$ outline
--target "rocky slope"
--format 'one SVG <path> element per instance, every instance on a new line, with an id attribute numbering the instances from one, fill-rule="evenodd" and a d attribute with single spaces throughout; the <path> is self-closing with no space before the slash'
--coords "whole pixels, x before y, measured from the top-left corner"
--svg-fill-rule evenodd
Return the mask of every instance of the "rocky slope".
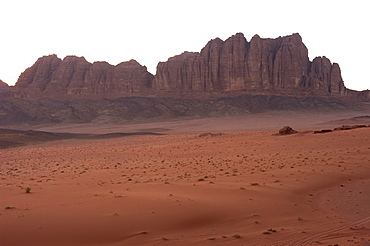
<path id="1" fill-rule="evenodd" d="M 185 118 L 190 117 L 214 117 L 219 116 L 242 115 L 270 111 L 282 111 L 286 110 L 291 111 L 318 111 L 331 112 L 337 110 L 349 109 L 348 105 L 333 97 L 326 98 L 320 97 L 300 97 L 278 96 L 256 95 L 243 95 L 236 97 L 225 97 L 211 100 L 191 99 L 167 98 L 131 97 L 98 100 L 90 99 L 63 101 L 51 99 L 26 99 L 0 100 L 0 125 L 11 125 L 24 123 L 35 124 L 63 123 L 118 122 L 142 122 L 175 118 L 181 117 Z"/>

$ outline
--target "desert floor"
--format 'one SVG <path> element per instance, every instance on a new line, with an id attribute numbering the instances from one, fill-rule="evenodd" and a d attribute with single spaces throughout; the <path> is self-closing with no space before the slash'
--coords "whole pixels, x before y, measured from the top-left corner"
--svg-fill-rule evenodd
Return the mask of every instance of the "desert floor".
<path id="1" fill-rule="evenodd" d="M 81 140 L 65 140 L 0 150 L 0 245 L 8 246 L 17 245 L 336 245 L 366 245 L 370 243 L 370 127 L 315 135 L 313 131 L 355 122 L 347 120 L 330 121 L 326 115 L 303 117 L 296 114 L 286 118 L 274 113 L 248 118 L 235 117 L 114 126 L 94 125 L 43 126 L 43 130 L 77 132 L 147 131 L 164 134 L 157 136 L 134 136 L 109 139 Z M 297 134 L 282 136 L 273 135 L 284 125 L 289 125 L 298 130 Z M 199 137 L 202 132 L 223 133 L 220 135 Z M 32 189 L 26 194 L 27 187 Z"/>

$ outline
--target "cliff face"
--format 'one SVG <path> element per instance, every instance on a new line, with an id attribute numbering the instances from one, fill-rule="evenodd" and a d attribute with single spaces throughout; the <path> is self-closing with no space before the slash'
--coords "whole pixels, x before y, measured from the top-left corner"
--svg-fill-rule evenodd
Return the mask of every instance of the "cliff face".
<path id="1" fill-rule="evenodd" d="M 106 62 L 95 62 L 92 64 L 86 61 L 84 57 L 67 56 L 62 60 L 55 55 L 51 55 L 39 58 L 33 66 L 25 70 L 20 76 L 15 86 L 19 90 L 25 89 L 29 93 L 31 92 L 48 94 L 52 96 L 54 94 L 85 95 L 107 94 L 112 93 L 112 94 L 144 91 L 151 87 L 151 82 L 154 76 L 147 72 L 146 67 L 142 66 L 134 60 L 121 63 L 116 66 L 111 65 Z"/>
<path id="2" fill-rule="evenodd" d="M 269 90 L 276 91 L 300 89 L 312 90 L 327 95 L 343 95 L 345 91 L 343 82 L 338 64 L 333 64 L 325 57 L 319 57 L 310 62 L 308 58 L 308 51 L 299 34 L 273 39 L 261 39 L 257 34 L 248 43 L 241 32 L 224 41 L 217 39 L 212 40 L 198 53 L 185 53 L 158 64 L 156 76 L 153 82 L 153 88 L 157 90 L 172 91 L 216 91 L 251 90 Z"/>
<path id="3" fill-rule="evenodd" d="M 341 72 L 338 64 L 332 64 L 328 58 L 324 57 L 316 57 L 312 62 L 310 68 L 310 75 L 305 86 L 314 88 L 316 90 L 325 91 L 331 95 L 343 95 L 347 92 L 341 78 Z"/>
<path id="4" fill-rule="evenodd" d="M 46 56 L 38 59 L 36 63 L 21 74 L 15 86 L 15 97 L 30 97 L 34 95 L 51 98 L 72 96 L 79 98 L 88 98 L 94 95 L 103 98 L 114 98 L 133 95 L 137 96 L 156 95 L 169 95 L 180 94 L 201 96 L 205 93 L 212 93 L 237 92 L 241 94 L 255 93 L 260 94 L 273 94 L 303 96 L 343 96 L 341 95 L 368 97 L 369 93 L 365 92 L 359 93 L 346 89 L 343 83 L 340 69 L 337 63 L 332 64 L 327 57 L 317 57 L 311 62 L 308 57 L 308 51 L 299 34 L 295 34 L 274 39 L 263 39 L 256 35 L 248 43 L 243 34 L 239 33 L 223 41 L 218 38 L 212 40 L 199 52 L 186 52 L 158 64 L 156 75 L 151 75 L 146 68 L 133 60 L 121 63 L 116 66 L 111 65 L 106 62 L 99 62 L 89 63 L 82 57 L 68 56 L 62 60 L 55 55 Z"/>

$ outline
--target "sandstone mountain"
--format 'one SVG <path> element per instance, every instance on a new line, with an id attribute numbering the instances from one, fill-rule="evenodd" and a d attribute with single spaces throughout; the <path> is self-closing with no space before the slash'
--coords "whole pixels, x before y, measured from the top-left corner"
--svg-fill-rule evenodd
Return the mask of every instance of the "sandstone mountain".
<path id="1" fill-rule="evenodd" d="M 89 63 L 82 57 L 68 56 L 62 60 L 55 55 L 51 55 L 39 58 L 37 62 L 21 74 L 15 86 L 14 94 L 15 98 L 37 97 L 66 99 L 71 98 L 117 98 L 125 96 L 175 96 L 180 94 L 186 97 L 202 97 L 214 93 L 221 95 L 225 93 L 234 92 L 238 95 L 249 94 L 270 94 L 304 96 L 352 96 L 369 97 L 369 92 L 358 93 L 346 89 L 343 82 L 339 65 L 331 62 L 327 57 L 317 57 L 311 62 L 308 57 L 308 51 L 299 34 L 295 34 L 274 39 L 262 39 L 256 34 L 249 43 L 241 32 L 223 41 L 218 38 L 212 40 L 199 52 L 186 52 L 158 64 L 155 77 L 149 73 L 146 68 L 135 61 L 123 62 L 115 66 L 102 62 Z"/>
<path id="2" fill-rule="evenodd" d="M 239 33 L 224 41 L 218 38 L 210 41 L 199 53 L 192 53 L 186 52 L 178 56 L 171 58 L 166 62 L 159 63 L 153 85 L 156 90 L 185 91 L 236 91 L 241 90 L 283 92 L 287 94 L 295 94 L 305 92 L 321 95 L 344 95 L 346 91 L 343 82 L 339 65 L 335 63 L 331 64 L 330 60 L 325 57 L 317 57 L 311 62 L 308 57 L 308 51 L 299 34 L 273 39 L 261 39 L 257 34 L 248 43 L 243 34 Z"/>
<path id="3" fill-rule="evenodd" d="M 104 62 L 89 63 L 84 57 L 68 56 L 61 60 L 55 55 L 44 56 L 38 59 L 35 64 L 21 74 L 15 86 L 9 86 L 0 81 L 0 124 L 21 124 L 106 122 L 149 121 L 183 117 L 206 117 L 247 114 L 260 112 L 288 110 L 325 111 L 329 112 L 357 107 L 362 100 L 369 101 L 370 90 L 359 92 L 345 88 L 338 63 L 332 64 L 327 57 L 316 57 L 313 61 L 309 61 L 307 48 L 298 34 L 272 39 L 263 39 L 256 35 L 248 43 L 243 34 L 239 33 L 223 41 L 218 38 L 212 40 L 199 52 L 185 52 L 158 64 L 156 75 L 149 73 L 146 68 L 134 60 L 123 62 L 115 66 Z"/>
<path id="4" fill-rule="evenodd" d="M 145 66 L 141 66 L 137 61 L 133 60 L 121 63 L 116 66 L 111 65 L 106 62 L 95 62 L 92 64 L 86 61 L 84 57 L 68 56 L 62 60 L 55 55 L 50 55 L 39 58 L 33 66 L 25 70 L 20 76 L 15 86 L 17 90 L 16 97 L 27 97 L 33 94 L 39 96 L 43 93 L 43 97 L 58 98 L 73 95 L 80 97 L 92 95 L 101 95 L 109 97 L 118 97 L 125 93 L 129 93 L 144 92 L 150 88 L 153 77 L 147 70 Z"/>

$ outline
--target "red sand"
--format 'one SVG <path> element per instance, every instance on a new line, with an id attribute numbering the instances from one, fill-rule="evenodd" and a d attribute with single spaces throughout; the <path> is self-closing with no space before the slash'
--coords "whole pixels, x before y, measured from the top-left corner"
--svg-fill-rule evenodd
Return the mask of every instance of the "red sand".
<path id="1" fill-rule="evenodd" d="M 278 129 L 272 131 L 230 131 L 220 136 L 200 137 L 188 127 L 188 132 L 164 131 L 168 135 L 158 136 L 138 136 L 113 139 L 60 141 L 37 145 L 0 150 L 0 245 L 214 245 L 364 245 L 370 241 L 370 128 L 359 129 L 321 134 L 314 134 L 307 130 L 316 130 L 321 128 L 297 129 L 300 133 L 286 136 L 274 136 Z M 167 128 L 158 123 L 146 128 Z M 30 194 L 25 192 L 27 186 L 31 188 Z"/>

